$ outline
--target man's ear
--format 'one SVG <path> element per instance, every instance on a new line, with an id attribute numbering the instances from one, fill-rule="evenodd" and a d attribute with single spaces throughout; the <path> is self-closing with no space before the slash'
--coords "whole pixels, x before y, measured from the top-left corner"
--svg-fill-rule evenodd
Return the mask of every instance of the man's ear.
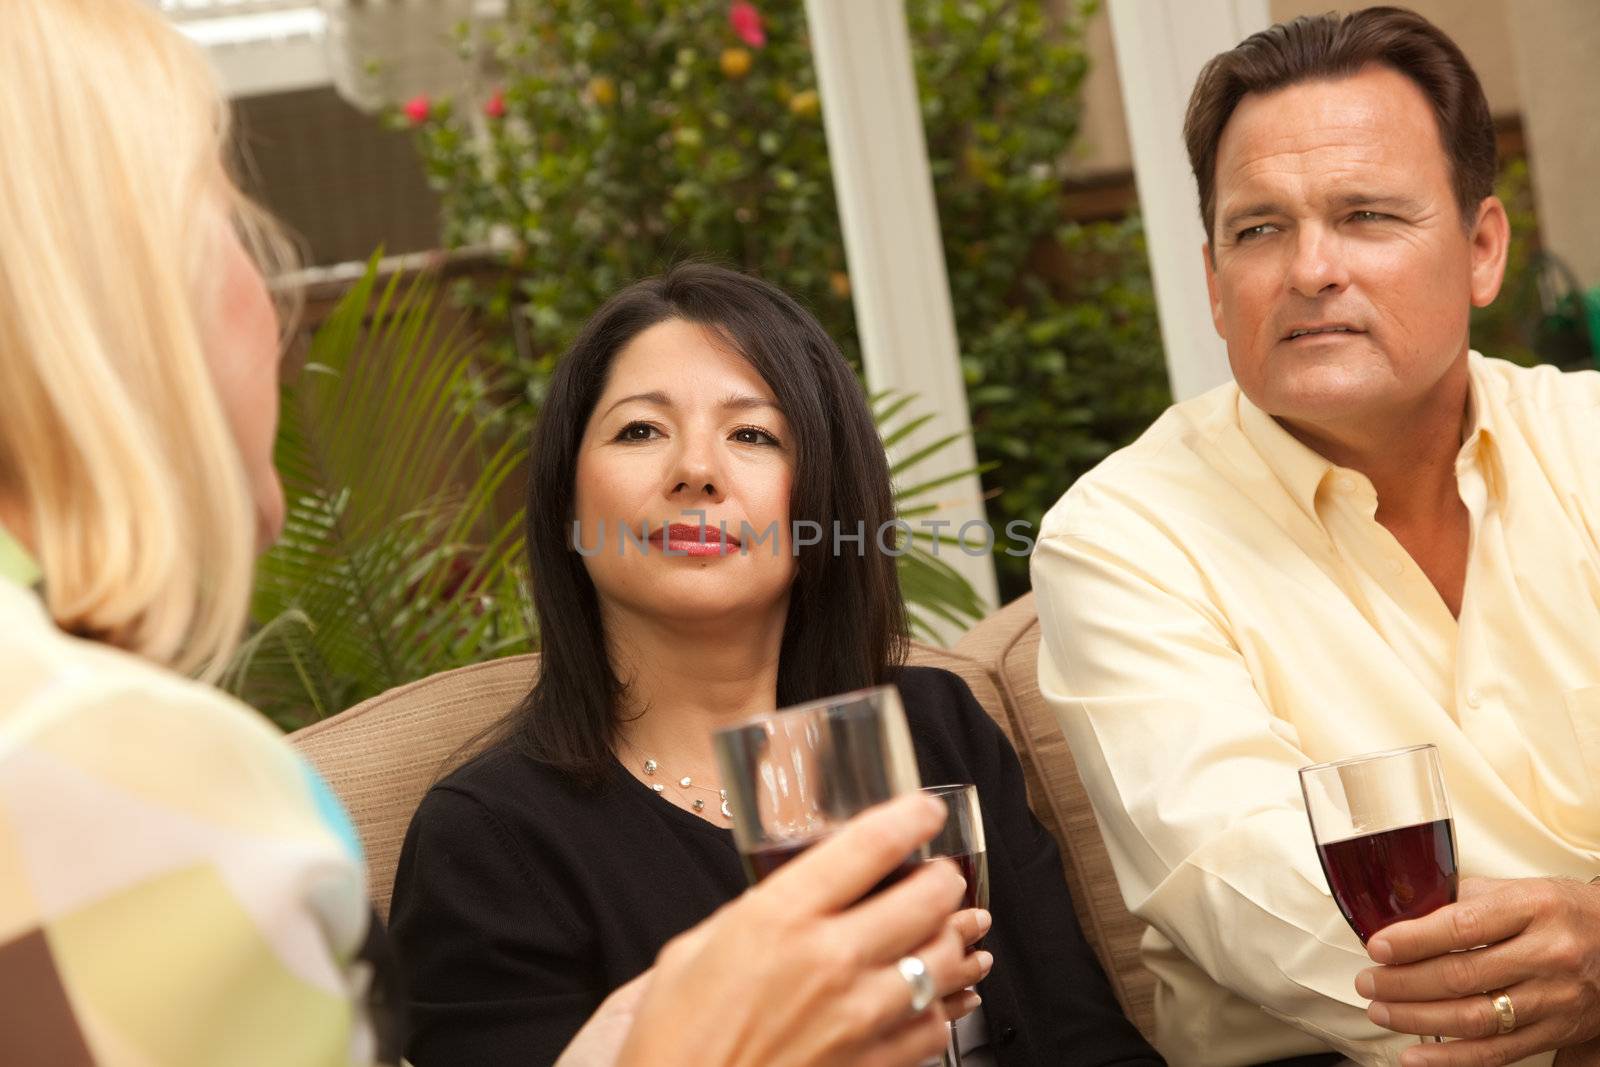
<path id="1" fill-rule="evenodd" d="M 1209 242 L 1202 242 L 1201 249 L 1202 257 L 1214 329 L 1223 340 L 1228 339 L 1224 331 L 1222 306 L 1213 253 Z"/>
<path id="2" fill-rule="evenodd" d="M 1474 307 L 1486 307 L 1494 301 L 1502 286 L 1508 255 L 1510 238 L 1508 217 L 1503 203 L 1495 195 L 1484 199 L 1480 205 L 1476 222 L 1470 235 L 1471 275 L 1471 301 Z"/>

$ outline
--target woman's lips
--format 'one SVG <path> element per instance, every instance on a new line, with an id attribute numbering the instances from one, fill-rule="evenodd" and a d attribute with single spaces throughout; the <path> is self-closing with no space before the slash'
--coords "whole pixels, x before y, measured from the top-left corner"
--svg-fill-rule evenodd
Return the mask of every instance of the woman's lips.
<path id="1" fill-rule="evenodd" d="M 741 544 L 738 538 L 731 533 L 725 535 L 718 527 L 674 523 L 664 528 L 652 529 L 648 539 L 651 544 L 659 548 L 664 548 L 674 554 L 700 557 L 726 555 L 737 551 Z"/>

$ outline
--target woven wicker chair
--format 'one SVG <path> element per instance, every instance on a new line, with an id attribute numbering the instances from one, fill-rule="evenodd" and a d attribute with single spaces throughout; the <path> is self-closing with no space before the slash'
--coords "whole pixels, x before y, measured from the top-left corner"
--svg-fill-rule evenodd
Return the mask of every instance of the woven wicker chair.
<path id="1" fill-rule="evenodd" d="M 1126 1012 L 1147 1036 L 1153 1035 L 1153 977 L 1140 962 L 1138 946 L 1144 925 L 1125 910 L 1104 845 L 1071 756 L 1038 689 L 1035 664 L 1040 636 L 1031 594 L 992 614 L 961 639 L 953 651 L 914 645 L 912 663 L 942 667 L 960 675 L 1018 748 L 1034 812 L 1061 845 L 1065 873 L 1084 934 L 1093 946 Z M 502 659 L 441 674 L 386 692 L 340 714 L 296 732 L 291 739 L 321 771 L 348 808 L 365 844 L 373 904 L 386 919 L 397 858 L 409 821 L 422 796 L 464 742 L 511 709 L 530 687 L 538 669 L 537 655 Z"/>

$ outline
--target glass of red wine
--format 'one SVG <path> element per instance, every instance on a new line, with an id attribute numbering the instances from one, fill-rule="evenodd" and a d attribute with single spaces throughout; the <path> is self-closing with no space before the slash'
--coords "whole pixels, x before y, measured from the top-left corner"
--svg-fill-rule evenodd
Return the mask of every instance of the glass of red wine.
<path id="1" fill-rule="evenodd" d="M 715 732 L 713 742 L 732 817 L 733 834 L 751 884 L 758 883 L 863 810 L 921 787 L 915 754 L 899 693 L 893 686 L 880 686 L 802 704 L 747 720 Z M 925 850 L 919 850 L 875 888 L 873 893 L 912 873 L 925 858 Z"/>
<path id="2" fill-rule="evenodd" d="M 1334 901 L 1362 944 L 1391 923 L 1424 916 L 1457 899 L 1458 879 L 1455 836 L 1445 792 L 1438 749 L 1431 743 L 1305 767 L 1298 772 L 1319 857 Z"/>
<path id="3" fill-rule="evenodd" d="M 923 792 L 938 797 L 946 803 L 948 814 L 944 827 L 928 846 L 930 858 L 947 857 L 955 861 L 966 881 L 966 892 L 962 905 L 962 909 L 989 908 L 989 879 L 984 831 L 977 786 L 969 784 L 950 784 L 923 787 Z M 962 1047 L 957 1022 L 951 1022 L 942 1067 L 962 1067 Z"/>

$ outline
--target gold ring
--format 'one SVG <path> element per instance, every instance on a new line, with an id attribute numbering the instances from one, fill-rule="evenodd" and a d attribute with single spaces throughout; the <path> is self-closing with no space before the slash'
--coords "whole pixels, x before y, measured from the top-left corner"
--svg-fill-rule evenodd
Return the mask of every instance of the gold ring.
<path id="1" fill-rule="evenodd" d="M 1503 1035 L 1508 1034 L 1514 1031 L 1517 1025 L 1516 1011 L 1507 992 L 1503 991 L 1495 994 L 1489 994 L 1491 998 L 1491 1005 L 1497 1017 L 1497 1035 Z"/>

